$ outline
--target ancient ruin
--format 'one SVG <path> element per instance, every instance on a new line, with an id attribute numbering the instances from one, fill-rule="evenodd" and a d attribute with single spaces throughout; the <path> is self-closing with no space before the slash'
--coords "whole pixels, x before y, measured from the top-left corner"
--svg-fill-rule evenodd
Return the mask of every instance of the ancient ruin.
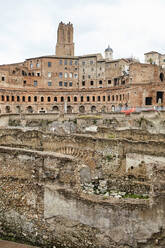
<path id="1" fill-rule="evenodd" d="M 162 57 L 156 55 L 150 60 L 151 53 L 147 54 L 147 63 L 143 64 L 133 59 L 125 59 L 113 60 L 113 50 L 109 47 L 105 50 L 106 55 L 104 60 L 100 54 L 74 57 L 73 28 L 72 23 L 66 24 L 60 22 L 58 30 L 58 38 L 56 48 L 56 55 L 29 59 L 19 64 L 0 66 L 0 104 L 1 112 L 0 121 L 0 237 L 5 239 L 21 241 L 38 247 L 51 248 L 165 248 L 165 195 L 165 113 L 163 109 L 164 103 L 164 70 Z M 137 111 L 124 112 L 126 109 L 133 108 Z M 151 109 L 137 109 L 150 105 Z"/>

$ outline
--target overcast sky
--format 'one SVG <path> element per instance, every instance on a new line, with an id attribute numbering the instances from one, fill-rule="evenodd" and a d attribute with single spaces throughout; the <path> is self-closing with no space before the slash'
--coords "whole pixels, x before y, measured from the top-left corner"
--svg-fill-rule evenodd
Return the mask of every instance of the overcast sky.
<path id="1" fill-rule="evenodd" d="M 165 0 L 0 0 L 0 7 L 1 11 L 0 18 L 0 64 L 17 62 L 25 60 L 27 58 L 45 55 L 51 55 L 55 53 L 55 47 L 57 36 L 58 23 L 62 21 L 66 23 L 70 21 L 74 26 L 75 55 L 78 55 L 101 52 L 103 54 L 106 47 L 110 44 L 114 51 L 114 58 L 134 56 L 143 61 L 143 54 L 148 51 L 155 50 L 161 53 L 165 53 L 165 32 L 164 27 L 165 17 L 164 13 L 165 9 Z"/>

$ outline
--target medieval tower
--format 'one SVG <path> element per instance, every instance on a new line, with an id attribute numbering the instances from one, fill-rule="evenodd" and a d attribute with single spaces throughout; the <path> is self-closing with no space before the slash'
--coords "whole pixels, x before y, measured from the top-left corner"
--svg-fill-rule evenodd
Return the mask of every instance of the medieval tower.
<path id="1" fill-rule="evenodd" d="M 57 33 L 57 37 L 56 52 L 56 56 L 74 56 L 74 51 L 73 34 L 73 25 L 69 22 L 68 24 L 64 24 L 62 21 L 59 25 Z"/>

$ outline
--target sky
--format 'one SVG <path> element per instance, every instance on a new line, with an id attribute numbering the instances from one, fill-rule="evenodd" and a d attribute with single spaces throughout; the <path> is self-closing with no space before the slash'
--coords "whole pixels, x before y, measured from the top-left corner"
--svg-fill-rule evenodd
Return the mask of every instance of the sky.
<path id="1" fill-rule="evenodd" d="M 102 53 L 104 56 L 104 50 L 110 45 L 114 52 L 114 58 L 134 57 L 140 59 L 143 63 L 144 53 L 152 50 L 165 54 L 165 41 L 164 20 L 165 0 L 4 0 L 0 0 L 0 7 L 1 11 L 0 20 L 0 64 L 14 63 L 23 61 L 28 58 L 47 55 L 51 55 L 55 54 L 55 48 L 57 37 L 57 32 L 58 24 L 62 21 L 66 23 L 70 22 L 73 23 L 74 29 L 75 55 L 82 55 L 92 53 Z"/>

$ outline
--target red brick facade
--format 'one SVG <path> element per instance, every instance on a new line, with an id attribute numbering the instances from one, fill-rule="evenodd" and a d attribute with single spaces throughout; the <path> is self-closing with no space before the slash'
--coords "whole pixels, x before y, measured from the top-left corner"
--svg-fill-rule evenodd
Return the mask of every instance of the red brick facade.
<path id="1" fill-rule="evenodd" d="M 74 113 L 107 112 L 124 107 L 149 107 L 165 105 L 164 93 L 165 89 L 165 80 L 164 76 L 165 72 L 161 66 L 150 64 L 143 64 L 131 59 L 124 59 L 114 60 L 104 59 L 101 54 L 93 54 L 82 56 L 74 56 L 73 29 L 72 23 L 67 24 L 59 23 L 56 51 L 56 55 L 33 58 L 28 59 L 22 63 L 0 66 L 0 109 L 1 113 L 23 113 L 32 112 L 36 113 L 41 112 L 72 112 Z"/>

